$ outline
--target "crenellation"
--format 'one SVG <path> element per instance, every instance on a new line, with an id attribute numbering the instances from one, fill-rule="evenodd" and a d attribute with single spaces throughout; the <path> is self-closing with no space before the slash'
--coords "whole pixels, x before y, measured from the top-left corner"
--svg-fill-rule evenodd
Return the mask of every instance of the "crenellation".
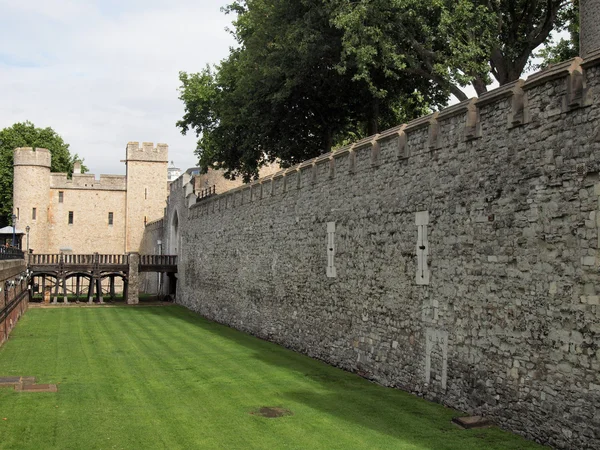
<path id="1" fill-rule="evenodd" d="M 159 143 L 154 148 L 154 144 L 150 142 L 143 142 L 140 146 L 139 142 L 132 142 L 127 143 L 126 152 L 126 161 L 138 161 L 157 162 L 164 163 L 168 162 L 168 145 Z"/>
<path id="2" fill-rule="evenodd" d="M 108 175 L 102 174 L 97 180 L 94 174 L 73 174 L 71 179 L 66 173 L 60 173 L 54 172 L 50 174 L 50 185 L 51 189 L 61 189 L 106 190 L 115 190 L 126 191 L 127 181 L 126 176 L 116 175 Z"/>
<path id="3" fill-rule="evenodd" d="M 48 149 L 40 148 L 23 147 L 21 148 L 16 148 L 13 153 L 13 166 L 35 166 L 44 167 L 49 169 L 51 166 L 51 154 Z"/>
<path id="4" fill-rule="evenodd" d="M 547 68 L 541 71 L 528 76 L 522 87 L 525 91 L 529 90 L 557 79 L 564 79 L 576 71 L 581 73 L 582 71 L 581 65 L 583 61 L 580 57 L 576 57 L 564 62 L 551 65 Z"/>

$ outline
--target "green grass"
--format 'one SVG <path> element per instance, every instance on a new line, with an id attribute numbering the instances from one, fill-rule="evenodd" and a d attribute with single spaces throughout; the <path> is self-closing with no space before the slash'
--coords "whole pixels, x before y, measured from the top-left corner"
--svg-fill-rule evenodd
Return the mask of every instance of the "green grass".
<path id="1" fill-rule="evenodd" d="M 0 388 L 0 449 L 351 449 L 527 449 L 542 448 L 520 437 L 495 428 L 465 431 L 449 422 L 458 412 L 423 400 L 402 391 L 380 387 L 359 377 L 272 344 L 205 320 L 181 307 L 31 309 L 23 318 L 8 341 L 0 350 L 0 376 L 37 376 L 37 383 L 59 383 L 59 393 L 22 393 Z M 283 407 L 292 411 L 294 415 L 278 418 L 266 418 L 250 414 L 263 406 Z"/>

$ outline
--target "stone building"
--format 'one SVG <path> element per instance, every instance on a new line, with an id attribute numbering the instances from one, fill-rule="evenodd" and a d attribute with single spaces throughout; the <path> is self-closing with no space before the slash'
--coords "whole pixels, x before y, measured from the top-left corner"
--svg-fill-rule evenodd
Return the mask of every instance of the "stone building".
<path id="1" fill-rule="evenodd" d="M 140 146 L 137 142 L 129 142 L 126 148 L 126 175 L 102 175 L 98 178 L 92 174 L 81 174 L 80 165 L 76 164 L 72 178 L 68 178 L 66 173 L 50 173 L 51 155 L 47 149 L 18 148 L 14 150 L 14 213 L 17 217 L 17 225 L 20 230 L 30 226 L 29 247 L 36 253 L 56 253 L 60 252 L 120 254 L 138 251 L 146 223 L 162 218 L 168 187 L 167 180 L 168 146 L 163 144 L 144 143 Z"/>

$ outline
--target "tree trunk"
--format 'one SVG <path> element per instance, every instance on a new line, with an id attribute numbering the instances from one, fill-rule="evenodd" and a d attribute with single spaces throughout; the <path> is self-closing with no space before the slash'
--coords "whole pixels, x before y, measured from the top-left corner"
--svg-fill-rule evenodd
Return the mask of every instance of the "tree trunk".
<path id="1" fill-rule="evenodd" d="M 488 91 L 487 86 L 484 80 L 479 76 L 477 76 L 473 79 L 472 84 L 478 96 L 480 96 Z"/>
<path id="2" fill-rule="evenodd" d="M 367 130 L 367 135 L 370 136 L 374 135 L 378 133 L 378 122 L 380 111 L 380 102 L 378 98 L 374 98 L 371 105 L 371 108 L 368 115 Z"/>

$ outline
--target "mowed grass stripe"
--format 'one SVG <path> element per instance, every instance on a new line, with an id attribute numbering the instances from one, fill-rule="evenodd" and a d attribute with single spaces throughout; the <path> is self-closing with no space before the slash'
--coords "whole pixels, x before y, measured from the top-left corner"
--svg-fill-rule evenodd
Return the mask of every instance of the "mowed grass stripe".
<path id="1" fill-rule="evenodd" d="M 124 357 L 128 362 L 125 366 L 128 381 L 124 383 L 132 397 L 130 412 L 131 423 L 136 425 L 136 429 L 143 429 L 145 434 L 152 436 L 153 440 L 165 448 L 191 448 L 193 443 L 186 433 L 181 433 L 177 425 L 178 408 L 179 402 L 177 391 L 171 392 L 168 388 L 168 373 L 156 352 L 161 350 L 158 342 L 148 347 L 148 337 L 144 329 L 136 325 L 135 316 L 131 316 L 131 310 L 126 310 L 125 314 L 110 310 L 111 319 L 107 324 L 107 333 L 113 337 L 115 349 L 126 352 Z M 115 340 L 114 336 L 123 336 L 122 329 L 128 331 L 120 341 Z M 162 349 L 163 360 L 168 359 L 168 353 Z"/>
<path id="2" fill-rule="evenodd" d="M 266 421 L 262 426 L 267 427 L 269 432 L 262 434 L 260 444 L 267 445 L 269 440 L 273 440 L 273 445 L 281 446 L 284 441 L 300 448 L 304 445 L 309 445 L 313 436 L 302 426 L 306 423 L 299 418 L 286 418 L 276 421 L 249 415 L 250 412 L 262 406 L 283 406 L 280 390 L 285 387 L 289 388 L 288 380 L 298 380 L 297 376 L 290 375 L 290 371 L 271 366 L 256 356 L 256 350 L 239 350 L 243 348 L 236 342 L 229 339 L 223 339 L 225 328 L 204 322 L 196 316 L 192 316 L 195 328 L 209 330 L 201 335 L 202 341 L 188 333 L 185 328 L 176 325 L 174 335 L 179 349 L 183 353 L 194 354 L 193 348 L 197 348 L 198 357 L 191 359 L 197 366 L 196 370 L 203 373 L 209 368 L 216 376 L 207 376 L 200 382 L 209 384 L 210 390 L 205 393 L 211 397 L 219 396 L 211 403 L 218 403 L 229 419 L 224 426 L 237 428 L 240 435 L 243 428 L 249 425 L 256 426 L 253 421 Z M 144 310 L 151 315 L 150 321 L 157 326 L 150 328 L 156 333 L 155 338 L 162 341 L 169 337 L 164 325 L 164 316 L 152 315 L 150 310 Z M 255 343 L 272 352 L 281 351 L 280 347 L 254 339 Z M 177 321 L 182 319 L 181 310 L 172 308 L 169 319 Z M 231 380 L 237 374 L 243 374 L 242 379 Z M 287 374 L 282 381 L 276 375 Z M 225 390 L 229 395 L 222 395 Z M 222 331 L 221 336 L 216 331 Z"/>
<path id="3" fill-rule="evenodd" d="M 0 389 L 0 416 L 9 418 L 0 422 L 0 448 L 75 448 L 84 448 L 317 449 L 532 449 L 541 447 L 498 429 L 466 431 L 457 429 L 449 421 L 456 412 L 422 400 L 398 390 L 386 389 L 322 363 L 201 318 L 180 307 L 154 308 L 123 308 L 71 308 L 30 311 L 15 330 L 14 337 L 0 351 L 0 368 L 7 367 L 12 375 L 43 375 L 45 382 L 61 382 L 58 394 L 22 394 Z M 261 406 L 279 406 L 293 410 L 294 416 L 270 419 L 248 414 Z"/>
<path id="4" fill-rule="evenodd" d="M 202 388 L 199 396 L 202 400 L 202 404 L 212 405 L 210 409 L 204 409 L 206 413 L 203 417 L 202 427 L 217 432 L 222 431 L 223 436 L 230 436 L 226 445 L 236 448 L 243 448 L 248 445 L 248 439 L 256 434 L 245 429 L 251 419 L 248 414 L 248 408 L 243 408 L 242 398 L 250 396 L 255 391 L 252 380 L 248 375 L 253 372 L 251 368 L 242 371 L 238 364 L 230 363 L 237 360 L 228 356 L 228 349 L 232 348 L 225 340 L 213 338 L 208 334 L 204 336 L 204 341 L 182 341 L 164 332 L 168 328 L 175 330 L 180 330 L 178 317 L 159 317 L 151 315 L 147 322 L 150 326 L 143 328 L 151 338 L 145 341 L 150 349 L 152 343 L 159 342 L 166 348 L 170 355 L 176 355 L 190 353 L 194 347 L 209 345 L 213 349 L 209 352 L 205 351 L 198 357 L 194 359 L 186 359 L 186 367 L 171 373 L 177 376 L 172 381 L 176 386 L 178 381 L 185 384 L 186 391 L 192 390 L 194 386 Z M 210 376 L 206 376 L 207 367 L 209 372 L 216 373 L 216 368 L 220 374 L 216 381 Z M 233 381 L 231 377 L 244 372 L 244 378 Z M 261 442 L 265 443 L 272 438 L 268 435 L 260 437 Z M 176 342 L 177 349 L 166 344 Z M 169 361 L 177 368 L 177 360 Z M 197 379 L 196 373 L 201 373 L 204 377 Z"/>

